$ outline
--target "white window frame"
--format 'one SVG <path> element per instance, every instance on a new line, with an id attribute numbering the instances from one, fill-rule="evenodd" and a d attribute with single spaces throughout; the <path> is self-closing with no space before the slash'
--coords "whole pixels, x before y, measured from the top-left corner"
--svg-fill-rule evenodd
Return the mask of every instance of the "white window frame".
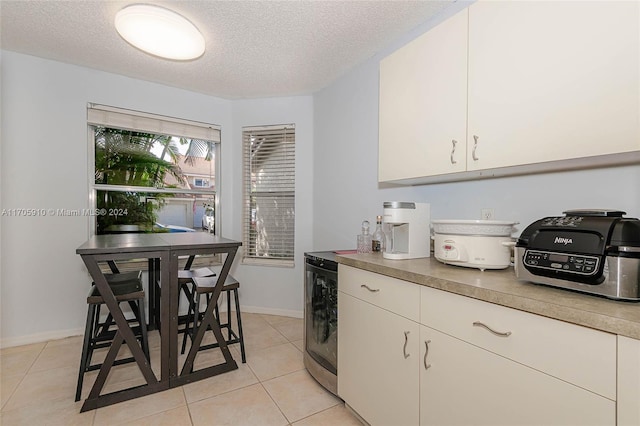
<path id="1" fill-rule="evenodd" d="M 242 264 L 293 267 L 295 255 L 295 124 L 285 125 L 242 127 L 243 159 L 243 237 Z M 267 209 L 260 219 L 266 219 L 266 223 L 262 220 L 256 220 L 256 210 L 252 208 L 251 200 L 259 197 L 271 197 L 275 203 L 268 205 L 263 203 L 262 207 Z M 259 139 L 261 151 L 256 151 L 255 144 Z M 260 223 L 262 227 L 262 233 L 256 229 Z M 258 235 L 263 235 L 260 243 Z M 276 206 L 275 215 L 272 206 Z"/>
<path id="2" fill-rule="evenodd" d="M 89 209 L 95 209 L 97 204 L 96 194 L 98 190 L 113 191 L 136 191 L 150 193 L 179 193 L 199 195 L 203 194 L 203 190 L 198 190 L 129 186 L 101 184 L 95 184 L 95 151 L 94 128 L 100 126 L 134 131 L 138 131 L 197 139 L 209 140 L 216 143 L 215 167 L 214 178 L 216 185 L 214 201 L 215 209 L 216 234 L 220 235 L 221 230 L 220 195 L 220 161 L 221 129 L 219 125 L 211 124 L 143 112 L 98 104 L 88 103 L 87 108 L 88 151 L 89 157 L 88 165 L 89 187 Z M 93 215 L 89 217 L 89 235 L 94 235 L 96 231 L 96 219 Z"/>

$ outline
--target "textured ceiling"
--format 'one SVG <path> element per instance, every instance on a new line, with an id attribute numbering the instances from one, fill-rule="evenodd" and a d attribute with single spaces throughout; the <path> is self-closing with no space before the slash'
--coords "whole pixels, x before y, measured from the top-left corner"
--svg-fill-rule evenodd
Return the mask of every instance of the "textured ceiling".
<path id="1" fill-rule="evenodd" d="M 147 1 L 173 10 L 188 18 L 202 31 L 207 44 L 205 55 L 195 61 L 177 62 L 159 59 L 133 48 L 118 35 L 113 25 L 115 14 L 122 8 L 137 1 L 98 1 L 94 0 L 62 1 L 0 0 L 1 31 L 0 46 L 4 49 L 115 73 L 230 99 L 310 94 L 326 86 L 406 33 L 448 6 L 454 0 L 406 1 L 338 1 Z"/>

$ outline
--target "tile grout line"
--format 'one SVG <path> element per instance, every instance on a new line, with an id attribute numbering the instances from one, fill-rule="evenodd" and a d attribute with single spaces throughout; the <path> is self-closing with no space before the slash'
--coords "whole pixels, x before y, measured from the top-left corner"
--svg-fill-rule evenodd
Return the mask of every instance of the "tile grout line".
<path id="1" fill-rule="evenodd" d="M 286 415 L 282 410 L 280 406 L 277 402 L 265 387 L 263 382 L 259 382 L 262 388 L 272 401 L 278 409 L 287 422 L 287 425 L 291 425 L 292 423 Z"/>
<path id="2" fill-rule="evenodd" d="M 11 400 L 15 393 L 26 377 L 27 373 L 23 373 L 21 378 L 12 391 L 9 396 L 4 403 L 0 408 L 0 413 L 2 413 L 3 412 L 5 407 L 9 402 Z"/>
<path id="3" fill-rule="evenodd" d="M 33 361 L 29 366 L 26 371 L 25 376 L 29 373 L 38 360 L 42 355 L 44 351 L 51 342 L 52 341 L 47 341 L 47 342 L 42 348 L 39 352 L 38 354 Z"/>
<path id="4" fill-rule="evenodd" d="M 259 384 L 269 397 L 278 409 L 283 416 L 287 422 L 287 426 L 291 426 L 293 423 L 285 414 L 280 406 L 268 390 L 264 385 L 265 382 L 268 381 L 304 370 L 304 366 L 301 370 L 295 370 L 297 371 L 287 373 L 265 380 L 260 379 L 254 370 L 247 360 L 247 365 L 258 380 Z M 286 344 L 293 346 L 296 350 L 300 351 L 288 338 L 275 327 L 263 318 L 266 324 L 278 332 L 287 342 Z M 280 345 L 274 345 L 273 348 Z M 267 347 L 262 349 L 268 349 Z"/>
<path id="5" fill-rule="evenodd" d="M 20 386 L 23 382 L 29 373 L 31 369 L 40 357 L 42 353 L 49 343 L 51 341 L 47 341 L 42 347 L 34 358 L 34 359 L 21 375 L 21 378 L 12 391 L 10 395 L 4 403 L 0 408 L 0 412 L 3 412 L 5 407 L 11 400 Z M 0 369 L 1 367 L 1 361 L 0 363 Z"/>
<path id="6" fill-rule="evenodd" d="M 334 405 L 327 408 L 321 410 L 315 413 L 310 414 L 296 421 L 297 422 L 299 422 L 311 417 L 315 416 L 321 413 L 323 413 L 332 409 L 341 404 L 339 401 L 338 403 Z"/>
<path id="7" fill-rule="evenodd" d="M 187 396 L 184 387 L 184 385 L 183 385 L 179 388 L 181 388 L 185 402 L 187 410 L 187 411 L 191 425 L 194 426 L 193 416 L 192 416 L 190 404 L 188 400 L 187 401 Z"/>

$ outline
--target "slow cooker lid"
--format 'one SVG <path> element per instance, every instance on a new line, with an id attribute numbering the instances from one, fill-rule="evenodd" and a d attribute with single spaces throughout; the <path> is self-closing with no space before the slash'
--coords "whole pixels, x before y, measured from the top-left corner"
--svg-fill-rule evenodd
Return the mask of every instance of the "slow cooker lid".
<path id="1" fill-rule="evenodd" d="M 439 234 L 462 235 L 489 236 L 512 236 L 513 226 L 519 222 L 505 221 L 481 220 L 433 220 L 432 222 L 434 233 Z"/>
<path id="2" fill-rule="evenodd" d="M 384 202 L 383 204 L 383 208 L 404 209 L 415 209 L 416 207 L 414 202 L 403 202 L 393 201 L 391 202 Z"/>

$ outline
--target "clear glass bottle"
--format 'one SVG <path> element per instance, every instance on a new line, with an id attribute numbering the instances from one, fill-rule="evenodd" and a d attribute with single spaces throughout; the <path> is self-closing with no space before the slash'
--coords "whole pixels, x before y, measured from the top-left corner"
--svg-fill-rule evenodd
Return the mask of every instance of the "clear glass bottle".
<path id="1" fill-rule="evenodd" d="M 382 216 L 378 215 L 376 218 L 376 228 L 372 236 L 372 252 L 383 252 L 385 248 L 386 242 L 386 238 L 384 232 L 382 228 Z"/>
<path id="2" fill-rule="evenodd" d="M 369 222 L 366 220 L 362 222 L 362 233 L 357 236 L 357 253 L 371 253 L 372 249 L 372 240 L 371 236 L 369 232 Z"/>

